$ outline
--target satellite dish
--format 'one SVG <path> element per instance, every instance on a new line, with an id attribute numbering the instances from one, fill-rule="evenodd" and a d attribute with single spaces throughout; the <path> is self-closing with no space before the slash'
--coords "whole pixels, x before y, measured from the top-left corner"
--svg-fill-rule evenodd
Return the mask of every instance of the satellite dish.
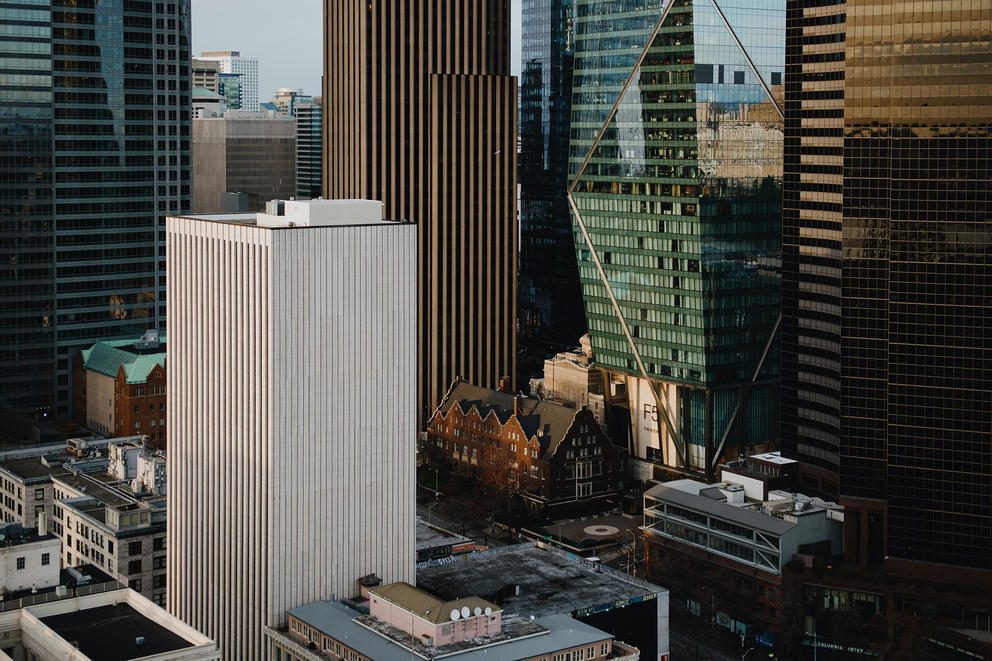
<path id="1" fill-rule="evenodd" d="M 487 606 L 484 611 L 486 615 L 491 615 L 492 613 L 492 608 Z"/>
<path id="2" fill-rule="evenodd" d="M 461 615 L 458 609 L 453 609 L 450 613 L 450 619 L 453 621 L 457 621 L 459 620 Z"/>
<path id="3" fill-rule="evenodd" d="M 471 613 L 470 609 L 466 606 L 461 607 L 461 617 L 466 618 L 470 617 Z"/>
<path id="4" fill-rule="evenodd" d="M 476 606 L 473 611 L 475 616 L 477 617 L 481 615 L 482 614 L 482 610 L 480 607 Z"/>

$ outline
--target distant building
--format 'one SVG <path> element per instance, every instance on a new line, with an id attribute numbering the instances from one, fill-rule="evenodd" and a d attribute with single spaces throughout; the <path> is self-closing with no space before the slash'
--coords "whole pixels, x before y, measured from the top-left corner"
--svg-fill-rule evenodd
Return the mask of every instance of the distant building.
<path id="1" fill-rule="evenodd" d="M 37 661 L 89 660 L 94 661 L 128 661 L 147 658 L 192 661 L 220 661 L 221 655 L 214 642 L 135 592 L 110 583 L 88 586 L 86 592 L 64 587 L 37 597 L 31 605 L 11 609 L 5 608 L 0 614 L 0 628 L 4 633 L 0 646 L 0 657 L 7 659 L 30 659 Z"/>
<path id="2" fill-rule="evenodd" d="M 258 88 L 258 59 L 241 56 L 239 51 L 216 51 L 214 52 L 203 52 L 197 60 L 212 60 L 218 62 L 218 70 L 220 74 L 235 74 L 240 77 L 241 95 L 240 109 L 252 112 L 258 110 L 259 101 Z"/>
<path id="3" fill-rule="evenodd" d="M 167 394 L 165 336 L 149 330 L 141 339 L 103 342 L 77 353 L 74 380 L 74 407 L 77 419 L 91 429 L 104 435 L 118 437 L 145 434 L 155 445 L 165 448 L 167 440 L 166 415 Z"/>
<path id="4" fill-rule="evenodd" d="M 193 119 L 193 208 L 195 213 L 217 213 L 223 211 L 223 197 L 225 193 L 239 193 L 251 199 L 253 210 L 261 211 L 269 199 L 288 199 L 296 196 L 296 120 L 270 111 L 252 113 L 230 109 L 222 118 Z"/>
<path id="5" fill-rule="evenodd" d="M 497 489 L 510 489 L 520 495 L 534 512 L 549 508 L 556 510 L 586 511 L 615 507 L 625 471 L 624 458 L 606 436 L 590 411 L 476 386 L 456 380 L 428 424 L 428 437 L 433 453 L 451 462 L 459 473 L 477 478 Z"/>
<path id="6" fill-rule="evenodd" d="M 226 108 L 232 110 L 246 110 L 244 99 L 244 83 L 241 75 L 228 73 L 223 73 L 218 75 L 218 87 L 217 91 L 224 99 L 226 104 Z"/>
<path id="7" fill-rule="evenodd" d="M 275 658 L 299 658 L 310 661 L 332 657 L 366 661 L 407 658 L 433 659 L 442 657 L 454 661 L 469 661 L 491 654 L 493 658 L 518 661 L 544 661 L 548 659 L 608 659 L 634 661 L 640 658 L 638 650 L 618 642 L 610 634 L 562 615 L 529 619 L 519 616 L 504 617 L 502 609 L 495 603 L 474 596 L 445 601 L 405 582 L 370 587 L 359 599 L 350 602 L 320 601 L 290 611 L 288 626 L 283 630 L 266 629 L 266 635 Z"/>
<path id="8" fill-rule="evenodd" d="M 648 577 L 672 589 L 677 605 L 690 614 L 712 619 L 736 635 L 772 643 L 782 635 L 786 607 L 793 597 L 784 593 L 783 570 L 796 554 L 821 552 L 827 555 L 841 553 L 843 536 L 843 510 L 836 504 L 794 493 L 774 490 L 765 495 L 762 482 L 735 479 L 724 471 L 724 482 L 709 484 L 684 479 L 667 482 L 648 490 L 644 495 L 644 527 Z"/>
<path id="9" fill-rule="evenodd" d="M 279 88 L 275 93 L 270 101 L 273 104 L 284 114 L 295 117 L 298 105 L 305 103 L 312 103 L 314 99 L 313 95 L 304 94 L 302 89 L 294 88 Z"/>
<path id="10" fill-rule="evenodd" d="M 194 87 L 191 94 L 192 98 L 193 119 L 215 118 L 222 117 L 227 108 L 226 100 L 222 95 L 203 87 Z"/>
<path id="11" fill-rule="evenodd" d="M 8 523 L 0 525 L 0 580 L 0 589 L 5 596 L 23 591 L 34 592 L 59 585 L 60 581 L 60 555 L 61 541 L 55 536 L 47 533 L 43 517 L 40 523 L 41 530 L 33 528 L 25 528 L 18 522 Z"/>
<path id="12" fill-rule="evenodd" d="M 322 97 L 315 97 L 312 102 L 298 103 L 295 109 L 297 124 L 297 197 L 301 199 L 312 199 L 322 197 L 323 139 Z"/>
<path id="13" fill-rule="evenodd" d="M 512 616 L 534 617 L 537 622 L 550 616 L 568 616 L 577 625 L 590 625 L 638 649 L 641 658 L 669 661 L 669 595 L 666 589 L 536 542 L 474 553 L 463 558 L 429 563 L 417 571 L 417 587 L 443 600 L 454 600 L 469 594 L 500 605 L 504 623 Z"/>
<path id="14" fill-rule="evenodd" d="M 191 85 L 192 89 L 201 88 L 217 93 L 218 91 L 219 62 L 215 60 L 207 60 L 199 58 L 192 58 L 191 63 Z"/>
<path id="15" fill-rule="evenodd" d="M 547 399 L 574 403 L 580 406 L 586 406 L 593 414 L 599 424 L 606 427 L 606 411 L 604 393 L 607 373 L 599 368 L 593 363 L 589 334 L 580 337 L 580 350 L 561 352 L 544 362 L 543 379 L 531 379 L 531 394 Z"/>
<path id="16" fill-rule="evenodd" d="M 352 594 L 357 578 L 374 572 L 390 581 L 413 581 L 415 568 L 416 318 L 417 227 L 382 219 L 382 202 L 355 200 L 272 201 L 264 214 L 169 218 L 167 228 L 170 323 L 174 336 L 169 348 L 172 426 L 183 431 L 169 441 L 169 609 L 219 639 L 225 658 L 252 661 L 265 658 L 263 627 L 284 625 L 287 611 L 328 596 Z M 371 417 L 363 413 L 369 401 L 388 402 L 388 410 Z M 384 375 L 357 384 L 353 377 L 359 373 Z"/>

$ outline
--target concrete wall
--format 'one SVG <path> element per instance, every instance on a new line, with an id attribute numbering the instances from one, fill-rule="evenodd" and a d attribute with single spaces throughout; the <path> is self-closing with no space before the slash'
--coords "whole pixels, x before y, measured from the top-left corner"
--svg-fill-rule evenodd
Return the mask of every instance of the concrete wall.
<path id="1" fill-rule="evenodd" d="M 60 549 L 61 543 L 58 537 L 5 547 L 0 552 L 0 586 L 11 591 L 27 590 L 33 588 L 42 589 L 58 585 L 60 576 Z M 17 558 L 24 558 L 25 569 L 17 569 Z M 46 552 L 50 558 L 47 565 L 42 565 L 42 556 Z"/>
<path id="2" fill-rule="evenodd" d="M 95 371 L 89 370 L 86 377 L 87 427 L 106 435 L 114 435 L 115 429 L 115 379 Z"/>

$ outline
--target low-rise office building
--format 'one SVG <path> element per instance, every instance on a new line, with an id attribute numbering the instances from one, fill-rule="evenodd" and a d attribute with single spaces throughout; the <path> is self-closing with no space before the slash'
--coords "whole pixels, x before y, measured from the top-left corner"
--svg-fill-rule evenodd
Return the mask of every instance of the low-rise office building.
<path id="1" fill-rule="evenodd" d="M 266 629 L 270 655 L 277 661 L 301 659 L 311 661 L 335 658 L 357 661 L 408 658 L 433 659 L 442 657 L 454 661 L 476 661 L 483 658 L 496 658 L 511 661 L 543 661 L 568 659 L 636 661 L 641 657 L 637 649 L 617 641 L 610 634 L 565 615 L 549 615 L 534 619 L 516 615 L 505 616 L 502 607 L 490 601 L 470 596 L 446 601 L 404 582 L 367 588 L 360 597 L 345 602 L 321 601 L 290 610 L 286 629 Z"/>
<path id="2" fill-rule="evenodd" d="M 644 493 L 644 534 L 648 577 L 671 588 L 678 610 L 714 620 L 736 635 L 741 635 L 772 645 L 783 630 L 784 606 L 791 600 L 784 592 L 783 575 L 786 565 L 799 553 L 837 554 L 842 549 L 843 511 L 835 504 L 785 491 L 770 491 L 765 499 L 761 482 L 742 484 L 730 481 L 732 477 L 724 472 L 725 482 L 708 484 L 685 479 L 662 483 Z"/>
<path id="3" fill-rule="evenodd" d="M 479 552 L 445 561 L 429 562 L 417 569 L 417 586 L 443 600 L 453 600 L 469 594 L 497 604 L 502 608 L 504 622 L 511 616 L 540 619 L 552 616 L 566 616 L 576 622 L 599 629 L 636 648 L 643 659 L 669 660 L 669 602 L 667 589 L 611 569 L 591 560 L 581 559 L 540 542 L 533 542 Z"/>
<path id="4" fill-rule="evenodd" d="M 607 509 L 616 505 L 624 474 L 624 458 L 603 432 L 592 413 L 586 408 L 576 409 L 557 402 L 516 396 L 507 392 L 478 387 L 463 381 L 455 381 L 428 424 L 428 439 L 434 456 L 450 462 L 462 474 L 480 479 L 496 489 L 511 489 L 520 495 L 534 511 L 549 509 L 559 513 Z"/>
<path id="5" fill-rule="evenodd" d="M 139 659 L 181 659 L 185 661 L 219 661 L 221 655 L 214 642 L 137 593 L 113 582 L 88 586 L 88 590 L 63 588 L 44 595 L 31 605 L 7 608 L 7 601 L 0 610 L 0 661 L 8 661 L 30 659 L 34 661 L 129 661 Z"/>
<path id="6" fill-rule="evenodd" d="M 61 562 L 64 568 L 91 564 L 160 605 L 164 605 L 166 590 L 166 494 L 164 453 L 146 448 L 142 437 L 122 439 L 109 447 L 113 460 L 105 456 L 82 459 L 66 454 L 19 458 L 0 464 L 0 494 L 3 504 L 0 508 L 5 518 L 28 527 L 41 526 L 61 540 Z"/>

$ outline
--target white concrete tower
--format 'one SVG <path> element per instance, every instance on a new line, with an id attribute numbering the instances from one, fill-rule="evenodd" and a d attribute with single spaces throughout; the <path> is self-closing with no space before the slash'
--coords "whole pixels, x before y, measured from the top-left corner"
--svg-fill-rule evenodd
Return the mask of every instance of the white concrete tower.
<path id="1" fill-rule="evenodd" d="M 175 217 L 167 219 L 169 335 L 169 442 L 168 607 L 173 614 L 217 640 L 225 658 L 252 661 L 264 658 L 263 627 L 282 625 L 287 610 L 316 600 L 358 594 L 357 578 L 374 572 L 385 581 L 415 581 L 415 503 L 417 235 L 415 225 L 383 221 L 380 202 L 319 200 L 299 202 L 270 203 L 270 214 Z"/>
<path id="2" fill-rule="evenodd" d="M 211 51 L 202 53 L 198 59 L 215 61 L 219 63 L 219 73 L 239 74 L 241 85 L 241 109 L 254 112 L 259 111 L 258 68 L 258 59 L 254 58 L 241 56 L 239 51 Z"/>

